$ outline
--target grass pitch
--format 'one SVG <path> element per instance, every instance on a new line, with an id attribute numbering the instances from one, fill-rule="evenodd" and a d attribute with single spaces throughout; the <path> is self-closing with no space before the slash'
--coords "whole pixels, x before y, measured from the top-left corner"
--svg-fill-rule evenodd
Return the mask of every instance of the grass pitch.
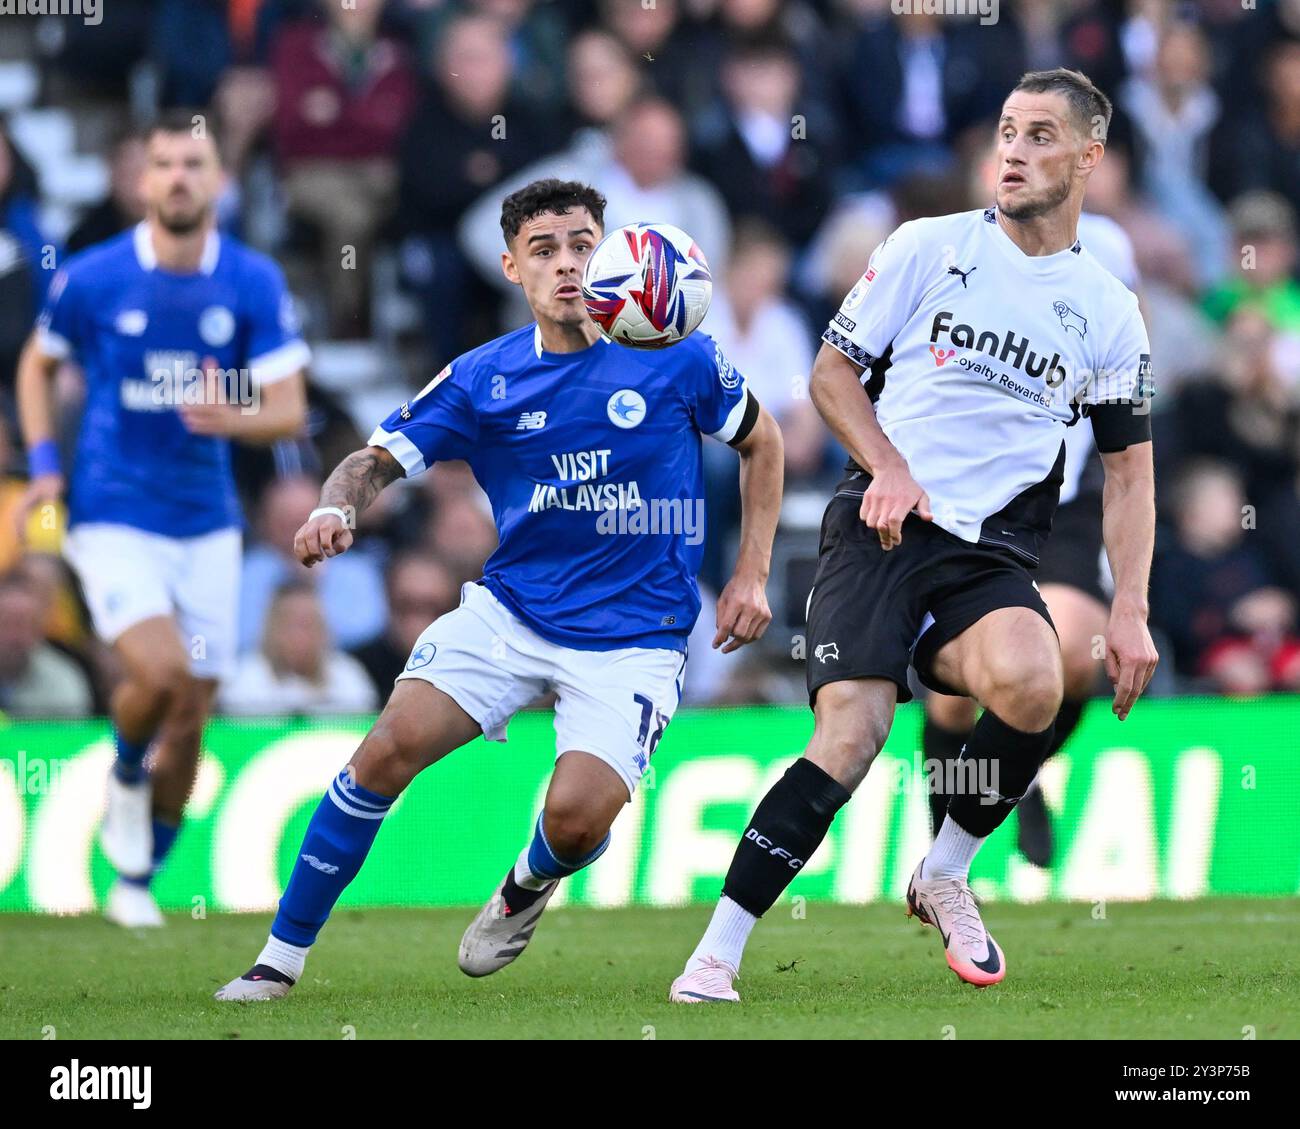
<path id="1" fill-rule="evenodd" d="M 784 901 L 756 928 L 742 969 L 740 1007 L 668 1005 L 667 989 L 709 918 L 709 908 L 592 910 L 562 908 L 547 913 L 528 952 L 510 968 L 483 980 L 468 980 L 455 966 L 458 939 L 474 910 L 341 911 L 331 919 L 300 983 L 286 1000 L 252 1006 L 216 1003 L 211 992 L 248 967 L 265 938 L 270 916 L 169 917 L 165 930 L 131 935 L 95 918 L 52 918 L 0 915 L 0 1038 L 41 1039 L 51 1026 L 58 1038 L 276 1039 L 483 1038 L 576 1039 L 783 1038 L 1205 1038 L 1239 1040 L 1250 1027 L 1259 1039 L 1300 1038 L 1300 900 L 1217 899 L 1178 903 L 1110 904 L 1104 920 L 1095 920 L 1090 904 L 988 905 L 984 917 L 1007 953 L 1008 979 L 983 992 L 960 983 L 946 967 L 937 933 L 906 920 L 900 905 L 850 907 L 808 902 L 801 920 Z"/>

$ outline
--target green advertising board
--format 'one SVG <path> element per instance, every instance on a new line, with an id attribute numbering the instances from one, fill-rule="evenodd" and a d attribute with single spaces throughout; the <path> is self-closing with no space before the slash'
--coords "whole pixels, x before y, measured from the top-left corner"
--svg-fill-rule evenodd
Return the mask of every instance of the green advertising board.
<path id="1" fill-rule="evenodd" d="M 985 898 L 1107 900 L 1232 894 L 1295 895 L 1300 889 L 1300 697 L 1245 700 L 1190 699 L 1143 702 L 1123 725 L 1112 718 L 1106 701 L 1093 702 L 1068 750 L 1045 767 L 1041 781 L 1057 828 L 1058 856 L 1050 873 L 1031 867 L 1016 851 L 1014 818 L 1001 828 L 978 857 L 971 879 Z M 752 807 L 808 741 L 812 715 L 800 707 L 681 710 L 660 744 L 641 788 L 615 824 L 613 844 L 601 861 L 566 884 L 558 899 L 585 905 L 665 904 L 713 900 Z M 277 901 L 311 813 L 334 773 L 348 760 L 370 719 L 283 721 L 215 720 L 206 732 L 202 767 L 187 821 L 154 891 L 166 909 L 269 910 Z M 394 807 L 361 874 L 343 896 L 344 906 L 481 904 L 529 837 L 555 752 L 550 714 L 526 711 L 511 724 L 508 744 L 473 743 L 424 773 Z M 87 912 L 100 904 L 113 877 L 94 840 L 112 748 L 106 723 L 24 722 L 0 726 L 0 911 Z M 791 895 L 855 903 L 898 897 L 929 841 L 918 705 L 900 708 L 886 748 L 792 888 Z"/>

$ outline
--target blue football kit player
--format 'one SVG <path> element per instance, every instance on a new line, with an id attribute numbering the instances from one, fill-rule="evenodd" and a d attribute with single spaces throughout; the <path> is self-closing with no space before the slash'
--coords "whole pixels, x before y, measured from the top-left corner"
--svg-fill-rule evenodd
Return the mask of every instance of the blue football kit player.
<path id="1" fill-rule="evenodd" d="M 71 475 L 65 555 L 79 580 L 98 635 L 112 645 L 124 672 L 110 699 L 117 747 L 99 841 L 120 877 L 109 893 L 106 913 L 119 924 L 136 927 L 163 923 L 148 886 L 173 843 L 197 769 L 201 735 L 216 686 L 235 661 L 242 518 L 231 472 L 231 439 L 265 443 L 299 432 L 304 418 L 303 368 L 310 354 L 298 334 L 281 273 L 274 262 L 215 231 L 214 206 L 221 184 L 220 159 L 214 138 L 184 115 L 163 120 L 146 133 L 147 161 L 141 184 L 148 215 L 137 227 L 73 256 L 51 282 L 45 308 L 19 362 L 17 397 L 32 472 L 23 512 L 55 503 L 63 494 L 51 385 L 60 363 L 75 359 L 85 376 L 85 402 Z"/>
<path id="2" fill-rule="evenodd" d="M 739 453 L 743 514 L 736 570 L 719 598 L 714 644 L 729 652 L 761 636 L 770 620 L 764 587 L 781 499 L 783 456 L 779 429 L 711 339 L 699 332 L 666 351 L 637 351 L 604 341 L 584 308 L 579 279 L 602 230 L 604 198 L 586 185 L 547 179 L 523 188 L 503 201 L 504 274 L 522 288 L 537 321 L 455 359 L 374 431 L 368 447 L 343 461 L 325 485 L 319 508 L 297 534 L 294 552 L 309 565 L 350 547 L 352 518 L 389 483 L 443 460 L 467 460 L 490 500 L 500 540 L 479 581 L 465 585 L 460 607 L 435 621 L 419 638 L 380 718 L 324 796 L 311 820 L 265 947 L 249 971 L 217 992 L 219 1000 L 283 997 L 302 974 L 307 954 L 338 898 L 359 870 L 389 808 L 418 772 L 479 735 L 503 742 L 510 717 L 541 695 L 555 692 L 556 765 L 534 835 L 462 938 L 458 964 L 471 977 L 496 972 L 521 954 L 559 880 L 593 863 L 608 847 L 613 819 L 630 798 L 678 704 L 688 636 L 701 608 L 694 576 L 703 551 L 701 435 L 730 443 Z"/>

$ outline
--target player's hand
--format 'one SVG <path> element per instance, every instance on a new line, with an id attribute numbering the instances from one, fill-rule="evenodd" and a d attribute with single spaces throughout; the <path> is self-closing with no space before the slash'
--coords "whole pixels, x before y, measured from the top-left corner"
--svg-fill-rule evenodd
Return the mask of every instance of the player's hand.
<path id="1" fill-rule="evenodd" d="M 201 367 L 204 374 L 204 394 L 202 403 L 183 403 L 177 407 L 183 423 L 191 434 L 210 436 L 231 437 L 237 433 L 241 414 L 239 405 L 229 402 L 219 384 L 219 371 L 216 358 L 209 356 L 203 359 Z"/>
<path id="2" fill-rule="evenodd" d="M 883 550 L 888 551 L 901 543 L 901 527 L 908 514 L 914 511 L 923 521 L 931 521 L 933 517 L 928 496 L 911 475 L 906 463 L 900 457 L 896 462 L 883 466 L 873 473 L 872 481 L 864 495 L 860 511 L 861 520 L 870 528 L 877 532 Z"/>
<path id="3" fill-rule="evenodd" d="M 773 616 L 766 598 L 764 581 L 756 576 L 737 574 L 732 577 L 724 588 L 717 603 L 716 616 L 717 631 L 712 643 L 713 649 L 721 648 L 724 655 L 762 637 Z"/>
<path id="4" fill-rule="evenodd" d="M 296 533 L 294 541 L 294 556 L 305 566 L 309 568 L 320 561 L 344 553 L 353 543 L 352 532 L 337 514 L 322 514 L 307 521 Z"/>
<path id="5" fill-rule="evenodd" d="M 1106 642 L 1105 663 L 1107 675 L 1115 689 L 1112 710 L 1121 721 L 1126 719 L 1133 705 L 1149 683 L 1159 660 L 1159 656 L 1148 629 L 1145 618 L 1142 614 L 1113 608 L 1104 638 Z"/>
<path id="6" fill-rule="evenodd" d="M 32 512 L 44 506 L 57 503 L 63 495 L 65 483 L 62 473 L 49 473 L 36 476 L 30 480 L 15 513 L 15 523 L 20 542 L 25 541 L 28 522 Z"/>
<path id="7" fill-rule="evenodd" d="M 240 409 L 237 405 L 226 403 L 181 404 L 178 410 L 184 425 L 189 432 L 196 435 L 230 437 L 236 433 L 239 421 Z"/>

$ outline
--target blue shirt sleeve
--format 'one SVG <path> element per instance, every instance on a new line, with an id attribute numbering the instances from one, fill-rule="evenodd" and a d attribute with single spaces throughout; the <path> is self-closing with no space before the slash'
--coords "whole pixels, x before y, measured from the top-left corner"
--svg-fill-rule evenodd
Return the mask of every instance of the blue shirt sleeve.
<path id="1" fill-rule="evenodd" d="M 698 340 L 682 343 L 693 350 L 687 387 L 691 390 L 691 410 L 697 429 L 702 433 L 728 443 L 734 438 L 744 419 L 749 395 L 743 375 L 729 361 L 718 344 L 706 335 L 697 333 Z"/>
<path id="2" fill-rule="evenodd" d="M 473 368 L 464 358 L 458 358 L 437 374 L 417 395 L 390 414 L 372 433 L 368 444 L 388 450 L 402 466 L 408 479 L 423 472 L 435 462 L 470 458 L 476 447 L 478 436 L 478 419 L 471 393 Z"/>
<path id="3" fill-rule="evenodd" d="M 48 289 L 43 307 L 35 325 L 39 348 L 47 356 L 61 360 L 74 355 L 83 344 L 85 337 L 85 285 L 78 273 L 65 266 L 56 273 Z"/>
<path id="4" fill-rule="evenodd" d="M 246 341 L 246 363 L 258 383 L 268 384 L 289 376 L 303 368 L 310 359 L 310 351 L 300 336 L 298 321 L 293 302 L 280 269 L 272 260 L 259 256 L 252 264 L 243 281 L 244 315 L 247 320 Z"/>

